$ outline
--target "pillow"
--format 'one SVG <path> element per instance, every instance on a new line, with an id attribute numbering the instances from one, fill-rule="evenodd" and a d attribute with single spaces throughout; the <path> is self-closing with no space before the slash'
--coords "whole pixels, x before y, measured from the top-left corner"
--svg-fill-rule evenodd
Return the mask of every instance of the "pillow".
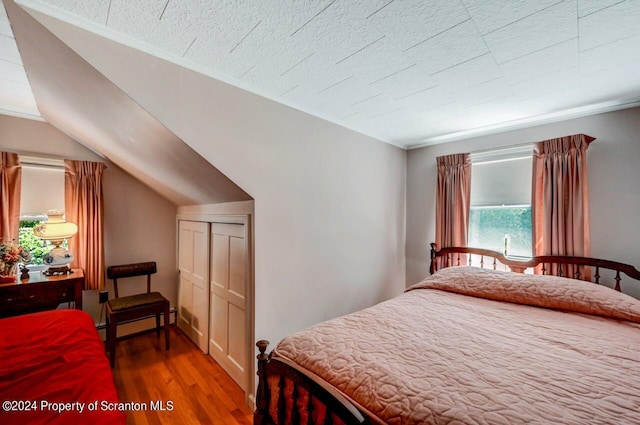
<path id="1" fill-rule="evenodd" d="M 427 289 L 435 289 L 487 299 L 594 315 L 631 321 L 640 323 L 640 301 L 607 287 L 584 281 L 554 276 L 532 275 L 498 271 L 466 266 L 462 267 L 449 267 L 441 270 L 406 290 Z"/>

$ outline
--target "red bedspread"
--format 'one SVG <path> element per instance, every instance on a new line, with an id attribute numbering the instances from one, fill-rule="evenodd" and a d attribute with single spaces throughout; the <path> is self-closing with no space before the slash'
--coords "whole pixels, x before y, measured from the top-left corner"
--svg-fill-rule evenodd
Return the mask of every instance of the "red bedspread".
<path id="1" fill-rule="evenodd" d="M 0 410 L 0 424 L 114 424 L 125 423 L 125 413 L 108 410 L 118 399 L 104 345 L 97 333 L 92 319 L 87 313 L 77 310 L 57 310 L 9 318 L 0 320 L 0 402 L 4 404 Z"/>

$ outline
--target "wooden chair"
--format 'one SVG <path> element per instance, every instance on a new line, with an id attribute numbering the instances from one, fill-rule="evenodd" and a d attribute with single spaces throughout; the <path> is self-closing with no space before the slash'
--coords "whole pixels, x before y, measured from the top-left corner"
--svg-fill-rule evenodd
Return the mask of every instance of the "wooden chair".
<path id="1" fill-rule="evenodd" d="M 133 264 L 111 266 L 107 267 L 107 277 L 113 280 L 115 298 L 107 301 L 107 350 L 109 351 L 111 367 L 115 366 L 115 350 L 117 334 L 117 325 L 126 322 L 137 320 L 154 315 L 156 319 L 156 334 L 160 336 L 160 314 L 164 315 L 165 340 L 166 350 L 170 348 L 170 302 L 158 292 L 151 292 L 151 274 L 157 273 L 156 262 L 145 262 Z M 147 275 L 147 292 L 129 296 L 119 297 L 118 286 L 118 279 L 133 277 Z"/>

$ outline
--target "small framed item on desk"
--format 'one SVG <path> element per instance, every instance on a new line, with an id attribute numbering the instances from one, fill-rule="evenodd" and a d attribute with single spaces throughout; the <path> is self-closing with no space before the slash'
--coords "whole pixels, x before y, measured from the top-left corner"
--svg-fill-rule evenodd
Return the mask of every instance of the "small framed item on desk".
<path id="1" fill-rule="evenodd" d="M 22 279 L 12 283 L 0 284 L 0 318 L 48 310 L 55 310 L 60 304 L 73 301 L 75 309 L 82 310 L 82 293 L 85 279 L 83 270 L 74 268 L 73 273 L 68 273 L 63 275 L 47 276 L 39 272 L 29 272 L 29 279 Z"/>
<path id="2" fill-rule="evenodd" d="M 28 267 L 24 265 L 20 265 L 20 280 L 23 281 L 28 281 L 30 278 L 29 269 Z"/>

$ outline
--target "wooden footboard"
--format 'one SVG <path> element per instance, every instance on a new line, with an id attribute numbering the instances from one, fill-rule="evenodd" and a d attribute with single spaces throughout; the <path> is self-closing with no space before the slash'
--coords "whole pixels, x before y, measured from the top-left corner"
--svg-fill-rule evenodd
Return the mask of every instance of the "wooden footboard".
<path id="1" fill-rule="evenodd" d="M 528 269 L 535 269 L 538 274 L 553 275 L 589 281 L 597 284 L 606 283 L 601 281 L 603 270 L 612 270 L 612 281 L 608 283 L 617 291 L 621 291 L 622 274 L 638 281 L 640 280 L 640 272 L 634 266 L 609 260 L 586 257 L 564 256 L 540 256 L 522 260 L 505 257 L 502 253 L 484 249 L 465 247 L 449 247 L 438 250 L 435 243 L 431 243 L 431 257 L 430 271 L 431 275 L 443 267 L 472 265 L 484 268 L 499 269 L 520 273 L 524 273 Z"/>
<path id="2" fill-rule="evenodd" d="M 320 377 L 283 358 L 274 357 L 266 352 L 269 342 L 262 339 L 256 343 L 260 353 L 257 357 L 258 361 L 258 385 L 256 397 L 256 410 L 254 416 L 254 425 L 283 425 L 287 424 L 326 425 L 335 425 L 370 424 L 369 420 L 344 396 Z"/>

